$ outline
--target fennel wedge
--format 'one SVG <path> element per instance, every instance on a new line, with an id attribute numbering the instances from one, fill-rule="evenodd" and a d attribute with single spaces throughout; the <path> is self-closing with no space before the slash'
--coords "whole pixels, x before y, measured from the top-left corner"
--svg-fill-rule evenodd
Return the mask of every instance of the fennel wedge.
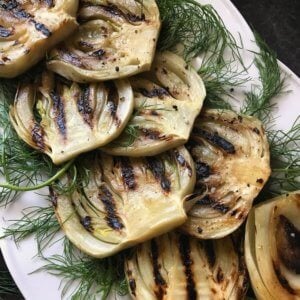
<path id="1" fill-rule="evenodd" d="M 195 174 L 192 159 L 185 148 L 181 147 L 161 155 L 149 158 L 127 158 L 110 156 L 102 153 L 92 155 L 83 162 L 89 177 L 74 192 L 64 195 L 55 190 L 51 193 L 57 217 L 66 236 L 82 251 L 92 256 L 99 258 L 109 256 L 124 249 L 166 232 L 184 223 L 187 217 L 184 209 L 185 197 L 193 191 L 195 180 Z"/>
<path id="2" fill-rule="evenodd" d="M 189 141 L 187 146 L 195 162 L 196 167 L 197 179 L 195 194 L 196 204 L 188 213 L 189 217 L 187 222 L 182 226 L 182 230 L 196 237 L 205 239 L 220 238 L 232 233 L 244 222 L 255 198 L 268 180 L 270 173 L 270 157 L 268 141 L 261 122 L 256 118 L 237 114 L 231 111 L 210 109 L 204 111 L 196 121 Z M 205 197 L 197 195 L 197 188 L 203 189 L 205 185 L 208 191 Z"/>
<path id="3" fill-rule="evenodd" d="M 253 289 L 258 299 L 274 300 L 277 299 L 300 299 L 300 293 L 300 221 L 299 217 L 300 213 L 300 191 L 280 196 L 256 206 L 250 212 L 246 227 L 245 250 L 245 258 Z"/>
<path id="4" fill-rule="evenodd" d="M 78 31 L 71 37 L 51 52 L 48 64 L 48 68 L 69 79 L 79 82 L 102 81 L 112 79 L 120 78 L 142 72 L 150 69 L 154 55 L 160 27 L 159 11 L 154 0 L 145 0 L 141 1 L 129 0 L 113 0 L 109 1 L 103 0 L 99 1 L 93 0 L 81 0 L 78 15 L 80 25 Z"/>
<path id="5" fill-rule="evenodd" d="M 43 73 L 35 82 L 25 83 L 20 86 L 17 92 L 14 104 L 10 109 L 10 118 L 13 125 L 20 138 L 24 140 L 28 145 L 50 156 L 55 164 L 59 164 L 83 153 L 94 149 L 109 142 L 121 133 L 131 115 L 133 108 L 133 93 L 129 82 L 125 79 L 101 83 L 87 84 L 81 85 L 67 80 L 48 71 Z"/>
<path id="6" fill-rule="evenodd" d="M 206 94 L 204 85 L 200 77 L 192 67 L 188 66 L 182 58 L 171 52 L 166 51 L 161 53 L 157 53 L 150 72 L 139 75 L 130 79 L 134 91 L 135 105 L 135 110 L 134 114 L 123 133 L 109 145 L 105 146 L 104 151 L 114 155 L 131 156 L 149 156 L 158 154 L 178 146 L 182 145 L 187 142 L 195 120 L 201 109 Z"/>
<path id="7" fill-rule="evenodd" d="M 12 78 L 23 73 L 43 58 L 48 50 L 66 38 L 77 28 L 76 15 L 78 4 L 78 0 L 34 1 L 24 1 L 10 0 L 6 1 L 0 0 L 0 77 Z"/>
<path id="8" fill-rule="evenodd" d="M 225 299 L 238 300 L 243 299 L 246 293 L 248 280 L 245 265 L 240 252 L 240 241 L 238 242 L 231 237 L 210 241 L 199 240 L 174 232 L 172 232 L 137 246 L 133 253 L 129 255 L 125 262 L 125 271 L 131 295 L 133 299 L 148 300 L 162 299 L 166 300 L 181 299 Z"/>

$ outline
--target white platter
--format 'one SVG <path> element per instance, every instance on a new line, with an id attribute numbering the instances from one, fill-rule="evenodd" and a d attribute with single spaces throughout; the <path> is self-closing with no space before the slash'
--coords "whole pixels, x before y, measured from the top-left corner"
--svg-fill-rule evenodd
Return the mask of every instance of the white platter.
<path id="1" fill-rule="evenodd" d="M 40 272 L 29 275 L 30 273 L 43 265 L 43 261 L 33 257 L 37 254 L 36 243 L 33 237 L 22 242 L 18 248 L 12 240 L 8 239 L 0 240 L 0 244 L 3 255 L 9 269 L 15 281 L 25 298 L 31 300 L 56 300 L 61 299 L 61 291 L 59 287 L 62 279 L 44 272 Z M 241 54 L 246 65 L 250 65 L 253 59 L 253 54 L 247 50 L 256 50 L 253 34 L 244 19 L 230 1 L 226 0 L 203 0 L 198 2 L 205 4 L 208 3 L 213 5 L 223 20 L 230 32 L 239 40 L 239 33 L 243 41 L 244 49 Z M 279 129 L 288 130 L 300 113 L 300 102 L 298 96 L 300 93 L 300 79 L 285 66 L 280 62 L 280 66 L 283 72 L 287 77 L 286 81 L 287 85 L 286 89 L 290 92 L 280 96 L 278 99 L 278 110 L 274 112 L 277 117 L 275 128 Z M 45 205 L 43 197 L 32 192 L 22 194 L 19 200 L 0 212 L 0 230 L 10 224 L 6 221 L 20 218 L 22 209 L 29 207 Z M 62 253 L 62 246 L 58 243 L 49 248 L 46 254 Z M 257 71 L 253 65 L 249 72 L 251 77 L 257 77 Z M 237 91 L 236 97 L 242 97 L 241 91 Z M 244 87 L 242 92 L 251 88 L 249 85 Z M 40 193 L 48 194 L 46 190 L 39 192 Z"/>

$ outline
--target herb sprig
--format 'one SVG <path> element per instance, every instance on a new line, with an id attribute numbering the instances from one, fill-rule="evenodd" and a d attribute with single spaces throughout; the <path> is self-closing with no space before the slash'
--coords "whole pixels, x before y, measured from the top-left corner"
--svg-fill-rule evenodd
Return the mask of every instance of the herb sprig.
<path id="1" fill-rule="evenodd" d="M 246 93 L 246 97 L 245 104 L 242 110 L 242 113 L 256 117 L 262 121 L 266 124 L 270 124 L 270 121 L 272 121 L 272 112 L 275 106 L 276 106 L 276 102 L 274 102 L 274 98 L 282 93 L 284 89 L 285 85 L 284 77 L 282 75 L 277 61 L 277 57 L 275 52 L 271 50 L 262 38 L 257 34 L 255 34 L 255 38 L 256 42 L 260 49 L 260 53 L 256 53 L 256 56 L 254 62 L 259 72 L 260 78 L 261 86 L 257 87 L 253 87 L 251 92 Z"/>
<path id="2" fill-rule="evenodd" d="M 124 265 L 122 254 L 104 259 L 98 259 L 92 258 L 84 254 L 74 247 L 68 239 L 64 239 L 64 255 L 54 255 L 50 257 L 44 257 L 46 264 L 35 272 L 42 271 L 46 271 L 51 274 L 58 276 L 63 277 L 64 285 L 62 292 L 62 298 L 68 293 L 71 293 L 71 300 L 97 299 L 95 298 L 100 295 L 102 299 L 106 299 L 112 290 L 116 291 L 118 294 L 123 295 L 127 294 L 128 290 L 124 275 L 123 265 Z"/>
<path id="3" fill-rule="evenodd" d="M 60 226 L 55 216 L 53 205 L 46 207 L 31 207 L 23 211 L 23 217 L 19 220 L 11 220 L 12 225 L 4 230 L 4 235 L 0 238 L 8 237 L 12 237 L 17 244 L 33 234 L 35 238 L 38 249 L 38 256 L 45 261 L 45 266 L 33 272 L 46 271 L 51 274 L 59 276 L 63 278 L 62 289 L 62 298 L 69 292 L 71 295 L 71 299 L 93 299 L 100 295 L 104 300 L 113 289 L 119 294 L 124 296 L 127 292 L 127 285 L 125 279 L 123 268 L 123 256 L 119 254 L 115 256 L 104 259 L 95 259 L 84 254 L 72 245 L 68 239 L 64 237 L 64 249 L 63 254 L 58 254 L 48 257 L 44 255 L 45 248 L 61 240 L 56 236 L 60 230 Z"/>
<path id="4" fill-rule="evenodd" d="M 210 61 L 214 58 L 217 63 L 222 63 L 224 60 L 224 56 L 225 50 L 229 48 L 236 59 L 241 60 L 238 48 L 239 48 L 233 36 L 227 29 L 219 15 L 211 5 L 202 5 L 193 0 L 158 0 L 157 3 L 160 11 L 162 22 L 162 30 L 159 41 L 159 48 L 162 50 L 173 49 L 180 44 L 184 46 L 184 55 L 186 59 L 190 59 L 198 55 L 205 53 L 211 58 Z"/>
<path id="5" fill-rule="evenodd" d="M 198 72 L 204 82 L 206 90 L 207 96 L 206 94 L 205 105 L 207 107 L 234 110 L 228 99 L 232 98 L 232 94 L 235 88 L 243 85 L 252 79 L 247 75 L 246 69 L 240 70 L 234 65 L 234 61 L 225 61 L 219 64 L 213 63 L 203 63 Z"/>
<path id="6" fill-rule="evenodd" d="M 60 226 L 55 216 L 54 210 L 52 206 L 48 206 L 44 207 L 30 207 L 24 210 L 23 211 L 23 217 L 18 220 L 9 220 L 11 223 L 11 225 L 4 229 L 4 233 L 0 238 L 12 237 L 16 244 L 18 245 L 21 241 L 34 234 L 38 249 L 38 253 L 41 254 L 44 249 L 53 241 L 56 235 L 60 230 Z"/>
<path id="7" fill-rule="evenodd" d="M 271 162 L 272 172 L 271 177 L 265 189 L 266 192 L 272 196 L 290 192 L 300 190 L 300 157 L 299 153 L 300 137 L 300 115 L 294 123 L 289 131 L 285 132 L 282 130 L 270 130 L 267 132 L 269 140 L 271 155 Z"/>

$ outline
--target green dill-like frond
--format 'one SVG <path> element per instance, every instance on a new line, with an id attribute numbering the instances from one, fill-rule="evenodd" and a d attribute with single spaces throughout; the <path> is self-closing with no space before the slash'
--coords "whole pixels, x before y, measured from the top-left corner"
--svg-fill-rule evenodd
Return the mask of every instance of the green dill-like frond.
<path id="1" fill-rule="evenodd" d="M 184 55 L 187 60 L 205 52 L 209 57 L 214 57 L 216 62 L 221 63 L 224 58 L 224 53 L 226 49 L 230 49 L 232 53 L 232 56 L 240 60 L 240 57 L 238 49 L 239 48 L 233 36 L 227 29 L 219 15 L 211 5 L 202 5 L 193 0 L 158 0 L 157 3 L 160 11 L 162 22 L 162 29 L 158 45 L 161 50 L 172 50 L 179 44 L 183 45 L 184 49 Z"/>
<path id="2" fill-rule="evenodd" d="M 55 235 L 60 231 L 60 226 L 55 216 L 54 210 L 52 206 L 46 207 L 30 207 L 24 210 L 23 211 L 23 217 L 18 220 L 9 220 L 12 224 L 4 229 L 4 234 L 0 238 L 12 237 L 16 244 L 27 238 L 32 235 L 34 235 L 39 253 L 47 247 L 50 243 L 54 241 Z"/>
<path id="3" fill-rule="evenodd" d="M 204 82 L 206 90 L 205 106 L 213 108 L 229 109 L 233 110 L 232 104 L 227 100 L 231 98 L 235 88 L 241 86 L 247 82 L 252 79 L 247 75 L 246 70 L 239 71 L 235 65 L 234 61 L 225 61 L 218 64 L 214 62 L 207 61 L 203 62 L 198 72 Z"/>
<path id="4" fill-rule="evenodd" d="M 140 132 L 139 126 L 131 124 L 130 124 L 128 125 L 127 125 L 122 136 L 122 137 L 118 143 L 116 144 L 115 145 L 123 147 L 129 147 L 134 144 L 134 143 L 139 136 L 140 135 L 139 130 Z"/>
<path id="5" fill-rule="evenodd" d="M 270 145 L 271 159 L 272 174 L 270 179 L 267 185 L 266 189 L 271 195 L 271 196 L 294 191 L 300 190 L 300 115 L 294 123 L 292 127 L 288 132 L 273 130 L 268 131 L 268 136 Z"/>
<path id="6" fill-rule="evenodd" d="M 44 257 L 46 265 L 34 272 L 41 271 L 45 271 L 49 273 L 63 278 L 62 287 L 62 297 L 68 294 L 72 300 L 85 300 L 96 299 L 96 297 L 101 297 L 101 299 L 106 299 L 111 291 L 116 291 L 119 295 L 124 295 L 128 292 L 123 269 L 124 261 L 122 254 L 104 259 L 97 259 L 87 256 L 74 247 L 69 240 L 66 239 L 64 245 L 64 255 L 54 255 L 48 258 Z"/>
<path id="7" fill-rule="evenodd" d="M 260 49 L 260 52 L 256 54 L 254 62 L 259 72 L 259 78 L 261 83 L 261 87 L 253 87 L 251 92 L 246 93 L 246 99 L 244 107 L 242 109 L 242 113 L 256 117 L 262 121 L 266 124 L 269 123 L 272 118 L 272 111 L 276 104 L 272 100 L 277 96 L 283 93 L 284 85 L 284 79 L 281 73 L 280 68 L 277 61 L 277 57 L 275 52 L 271 50 L 258 34 L 255 34 L 256 42 Z"/>
<path id="8" fill-rule="evenodd" d="M 5 270 L 0 270 L 0 298 L 1 300 L 1 296 L 10 295 L 14 295 L 21 296 L 21 294 L 18 289 L 11 276 L 9 272 Z"/>

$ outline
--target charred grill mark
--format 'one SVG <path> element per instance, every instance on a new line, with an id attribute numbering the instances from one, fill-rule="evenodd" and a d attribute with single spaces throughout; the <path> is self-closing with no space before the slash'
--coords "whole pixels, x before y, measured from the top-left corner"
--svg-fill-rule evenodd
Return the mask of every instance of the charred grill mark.
<path id="1" fill-rule="evenodd" d="M 295 295 L 296 295 L 296 293 L 292 287 L 290 286 L 288 281 L 283 275 L 278 265 L 273 261 L 273 267 L 278 280 L 284 289 L 286 289 L 290 294 Z"/>
<path id="2" fill-rule="evenodd" d="M 11 36 L 13 34 L 13 30 L 5 28 L 4 27 L 0 25 L 0 37 L 1 37 L 5 38 Z"/>
<path id="3" fill-rule="evenodd" d="M 279 222 L 277 226 L 276 238 L 277 244 L 278 253 L 281 260 L 288 269 L 291 270 L 297 274 L 300 274 L 300 231 L 289 221 L 290 220 L 281 214 L 279 217 Z"/>
<path id="4" fill-rule="evenodd" d="M 191 135 L 190 138 L 185 146 L 189 151 L 191 154 L 194 160 L 196 161 L 198 158 L 193 154 L 193 150 L 199 146 L 201 142 L 202 141 L 198 141 L 200 140 L 194 136 L 196 135 Z"/>
<path id="5" fill-rule="evenodd" d="M 54 6 L 54 4 L 53 0 L 44 0 L 45 3 L 46 1 L 46 3 L 49 8 Z"/>
<path id="6" fill-rule="evenodd" d="M 44 135 L 43 130 L 39 123 L 35 122 L 34 121 L 34 125 L 31 131 L 32 140 L 39 149 L 40 150 L 42 151 L 45 150 Z"/>
<path id="7" fill-rule="evenodd" d="M 50 94 L 50 96 L 53 102 L 53 109 L 55 116 L 56 123 L 58 127 L 60 133 L 66 140 L 66 133 L 67 135 L 66 128 L 66 123 L 65 114 L 64 103 L 62 99 L 58 94 L 56 91 L 51 91 Z"/>
<path id="8" fill-rule="evenodd" d="M 57 206 L 57 195 L 53 188 L 50 186 L 49 187 L 50 200 L 54 207 L 56 208 Z"/>
<path id="9" fill-rule="evenodd" d="M 108 96 L 107 95 L 108 103 L 107 101 L 108 108 L 111 114 L 111 116 L 115 118 L 115 120 L 118 120 L 116 114 L 118 106 L 119 96 L 118 91 L 115 85 L 112 81 L 109 81 L 104 83 L 107 90 Z"/>
<path id="10" fill-rule="evenodd" d="M 221 268 L 219 267 L 218 269 L 216 278 L 218 283 L 220 283 L 224 281 L 224 274 Z M 237 298 L 240 299 L 242 298 Z"/>
<path id="11" fill-rule="evenodd" d="M 93 110 L 91 106 L 90 105 L 90 90 L 89 85 L 84 85 L 82 88 L 82 93 L 81 93 L 77 102 L 77 108 L 79 112 L 82 116 L 84 120 L 85 124 L 86 122 L 92 129 L 93 125 L 92 121 L 93 115 Z"/>
<path id="12" fill-rule="evenodd" d="M 176 161 L 183 167 L 184 167 L 188 169 L 188 174 L 191 178 L 192 174 L 192 169 L 190 165 L 180 153 L 176 150 L 174 152 Z"/>
<path id="13" fill-rule="evenodd" d="M 191 258 L 190 253 L 191 255 L 191 249 L 188 237 L 184 235 L 180 235 L 179 238 L 179 250 L 181 258 L 182 263 L 185 268 L 186 282 L 187 295 L 187 299 L 192 300 L 196 300 L 197 298 L 197 294 L 195 282 L 193 277 L 193 273 L 192 269 L 193 261 Z"/>
<path id="14" fill-rule="evenodd" d="M 172 136 L 168 136 L 170 137 L 161 134 L 158 130 L 154 130 L 149 128 L 141 128 L 140 130 L 142 135 L 146 138 L 150 139 L 151 140 L 166 140 L 164 141 L 172 140 Z"/>
<path id="15" fill-rule="evenodd" d="M 234 217 L 239 211 L 240 210 L 236 209 L 234 210 L 230 213 L 231 216 Z"/>
<path id="16" fill-rule="evenodd" d="M 79 46 L 87 48 L 92 49 L 94 48 L 93 44 L 89 43 L 85 41 L 79 41 Z"/>
<path id="17" fill-rule="evenodd" d="M 98 59 L 102 59 L 106 53 L 105 50 L 101 49 L 97 50 L 92 53 L 92 56 L 98 58 Z"/>
<path id="18" fill-rule="evenodd" d="M 23 9 L 13 9 L 12 12 L 13 10 L 13 14 L 16 18 L 21 19 L 28 19 L 32 18 L 32 15 L 27 12 Z"/>
<path id="19" fill-rule="evenodd" d="M 113 102 L 109 101 L 107 104 L 109 112 L 110 112 L 112 117 L 115 117 L 116 115 L 117 109 L 117 105 Z"/>
<path id="20" fill-rule="evenodd" d="M 9 1 L 9 2 L 5 4 L 6 3 L 2 4 L 0 1 L 0 7 L 5 8 L 3 9 L 11 11 L 14 16 L 15 17 L 19 19 L 29 19 L 31 23 L 33 23 L 35 27 L 36 30 L 40 32 L 47 37 L 51 36 L 52 33 L 51 32 L 44 24 L 40 23 L 39 23 L 34 19 L 32 15 L 25 10 L 21 8 L 19 8 L 19 3 L 16 1 Z M 52 0 L 46 0 L 51 4 L 52 4 Z"/>
<path id="21" fill-rule="evenodd" d="M 211 175 L 210 166 L 205 163 L 198 160 L 195 164 L 196 170 L 196 176 L 197 180 L 201 180 L 206 178 L 210 176 Z"/>
<path id="22" fill-rule="evenodd" d="M 12 10 L 18 7 L 18 5 L 19 5 L 17 1 L 13 0 L 9 0 L 11 1 L 0 1 L 0 8 L 2 8 L 6 10 Z"/>
<path id="23" fill-rule="evenodd" d="M 253 127 L 253 132 L 254 132 L 259 135 L 260 135 L 260 133 L 259 129 L 255 127 L 254 129 Z"/>
<path id="24" fill-rule="evenodd" d="M 92 229 L 91 222 L 91 218 L 90 216 L 86 216 L 83 218 L 81 218 L 80 222 L 87 231 L 92 231 L 93 227 Z"/>
<path id="25" fill-rule="evenodd" d="M 158 246 L 155 240 L 151 240 L 151 253 L 153 269 L 154 279 L 156 285 L 156 289 L 157 288 L 155 292 L 157 299 L 163 299 L 163 295 L 165 294 L 166 286 L 167 286 L 166 282 L 161 274 L 160 270 L 161 266 L 158 262 L 159 255 L 159 251 Z"/>
<path id="26" fill-rule="evenodd" d="M 133 23 L 138 22 L 145 21 L 145 15 L 142 13 L 140 16 L 130 13 L 131 12 L 125 13 L 115 5 L 113 4 L 106 5 L 102 5 L 98 4 L 100 5 L 96 5 L 113 16 L 117 16 L 125 19 L 128 21 Z"/>
<path id="27" fill-rule="evenodd" d="M 155 157 L 148 157 L 147 160 L 148 166 L 157 181 L 159 181 L 162 188 L 165 192 L 170 192 L 171 188 L 171 183 L 165 174 L 165 167 L 162 161 L 159 159 Z"/>
<path id="28" fill-rule="evenodd" d="M 123 12 L 115 5 L 112 4 L 108 5 L 99 5 L 103 10 L 115 16 L 122 16 L 123 14 Z"/>
<path id="29" fill-rule="evenodd" d="M 127 273 L 128 280 L 130 291 L 133 296 L 136 296 L 136 282 L 132 275 L 132 271 L 131 270 L 127 270 L 126 274 Z"/>
<path id="30" fill-rule="evenodd" d="M 36 30 L 40 32 L 47 37 L 49 37 L 53 34 L 51 32 L 44 24 L 36 22 L 35 20 L 32 20 L 32 22 L 34 25 Z"/>
<path id="31" fill-rule="evenodd" d="M 126 157 L 116 157 L 114 158 L 115 164 L 118 164 L 121 168 L 121 175 L 125 185 L 129 188 L 127 189 L 133 190 L 136 188 L 136 184 L 134 172 L 132 165 L 130 164 L 130 160 Z"/>
<path id="32" fill-rule="evenodd" d="M 126 19 L 129 20 L 129 21 L 135 23 L 133 22 L 138 22 L 145 21 L 145 14 L 142 13 L 140 16 L 138 15 L 133 14 L 129 13 L 126 14 Z"/>
<path id="33" fill-rule="evenodd" d="M 208 206 L 215 210 L 219 211 L 224 214 L 225 214 L 231 209 L 226 205 L 222 203 L 218 202 L 215 201 L 215 200 L 208 196 L 205 196 L 205 197 L 195 203 L 198 205 Z"/>
<path id="34" fill-rule="evenodd" d="M 82 61 L 81 62 L 81 57 L 70 52 L 66 49 L 60 48 L 59 50 L 58 48 L 59 57 L 64 61 L 72 64 L 77 67 L 84 68 L 86 68 L 85 67 Z"/>
<path id="35" fill-rule="evenodd" d="M 160 133 L 159 131 L 155 130 L 148 129 L 144 128 L 142 128 L 141 131 L 144 136 L 152 140 L 157 140 L 161 138 Z"/>
<path id="36" fill-rule="evenodd" d="M 219 147 L 227 153 L 230 154 L 235 154 L 235 152 L 236 152 L 234 147 L 233 144 L 232 144 L 220 136 L 219 137 L 218 133 L 212 133 L 202 129 L 198 128 L 194 128 L 194 133 L 196 133 L 213 144 Z"/>
<path id="37" fill-rule="evenodd" d="M 136 296 L 136 291 L 135 293 L 136 289 L 136 284 L 135 279 L 131 279 L 133 278 L 129 279 L 129 288 L 130 286 L 131 294 L 134 296 Z"/>
<path id="38" fill-rule="evenodd" d="M 144 88 L 140 88 L 139 91 L 142 95 L 148 98 L 152 98 L 157 97 L 160 99 L 162 99 L 165 97 L 163 96 L 168 96 L 169 94 L 167 90 L 163 88 L 154 88 L 150 91 L 149 91 Z"/>
<path id="39" fill-rule="evenodd" d="M 102 186 L 99 190 L 99 195 L 98 193 L 99 198 L 102 202 L 104 205 L 107 215 L 105 219 L 110 227 L 115 230 L 120 230 L 125 227 L 124 226 L 121 220 L 117 214 L 117 210 L 115 202 L 111 193 L 105 186 Z"/>
<path id="40" fill-rule="evenodd" d="M 216 254 L 215 254 L 213 241 L 209 240 L 206 240 L 201 243 L 203 243 L 203 247 L 207 258 L 208 263 L 211 269 L 212 268 L 213 268 L 216 262 Z"/>

